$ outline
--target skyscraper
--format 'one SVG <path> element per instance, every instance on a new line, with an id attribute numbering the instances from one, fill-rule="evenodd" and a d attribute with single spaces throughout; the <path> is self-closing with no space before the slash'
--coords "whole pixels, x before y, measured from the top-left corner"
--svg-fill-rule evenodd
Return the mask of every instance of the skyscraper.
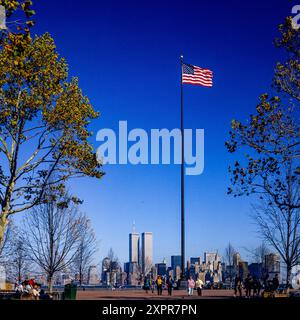
<path id="1" fill-rule="evenodd" d="M 155 265 L 157 269 L 157 275 L 161 276 L 165 276 L 167 273 L 167 268 L 166 263 L 162 262 L 164 263 L 159 263 Z"/>
<path id="2" fill-rule="evenodd" d="M 195 264 L 201 265 L 201 257 L 191 257 L 190 260 L 191 265 L 197 265 Z"/>
<path id="3" fill-rule="evenodd" d="M 219 261 L 221 260 L 220 257 L 217 252 L 205 252 L 204 255 L 204 260 L 206 264 L 213 264 L 214 261 Z"/>
<path id="4" fill-rule="evenodd" d="M 140 238 L 138 233 L 133 232 L 129 234 L 129 262 L 135 262 L 139 264 L 140 263 L 139 244 L 139 240 Z"/>
<path id="5" fill-rule="evenodd" d="M 95 266 L 90 266 L 88 272 L 88 284 L 91 285 L 95 285 L 99 284 L 100 280 L 98 274 L 97 267 Z"/>
<path id="6" fill-rule="evenodd" d="M 181 256 L 179 255 L 175 255 L 177 256 L 171 256 L 171 267 L 174 272 L 176 272 L 176 268 L 177 266 L 181 267 Z"/>
<path id="7" fill-rule="evenodd" d="M 271 278 L 275 276 L 275 274 L 280 274 L 280 257 L 278 254 L 274 254 L 273 253 L 265 255 L 265 268 L 270 277 Z"/>
<path id="8" fill-rule="evenodd" d="M 142 270 L 144 274 L 148 274 L 151 270 L 152 265 L 153 261 L 153 236 L 152 232 L 146 232 L 142 233 Z"/>
<path id="9" fill-rule="evenodd" d="M 233 265 L 234 267 L 238 267 L 238 266 L 241 261 L 241 257 L 239 253 L 237 252 L 233 254 Z"/>

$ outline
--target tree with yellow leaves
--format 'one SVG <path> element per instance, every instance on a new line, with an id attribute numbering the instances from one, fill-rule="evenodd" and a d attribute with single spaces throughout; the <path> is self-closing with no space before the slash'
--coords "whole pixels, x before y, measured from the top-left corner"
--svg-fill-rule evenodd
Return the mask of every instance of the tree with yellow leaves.
<path id="1" fill-rule="evenodd" d="M 3 240 L 4 235 L 10 216 L 32 208 L 46 200 L 44 196 L 46 189 L 51 188 L 63 192 L 65 183 L 70 177 L 80 177 L 85 176 L 101 178 L 103 174 L 101 166 L 97 161 L 95 152 L 88 140 L 91 135 L 88 126 L 91 120 L 98 117 L 98 113 L 94 110 L 87 97 L 83 95 L 76 78 L 68 79 L 68 63 L 58 55 L 54 41 L 48 33 L 31 38 L 30 29 L 34 24 L 30 17 L 34 14 L 31 1 L 14 1 L 0 0 L 0 5 L 5 6 L 7 19 L 13 17 L 14 12 L 19 10 L 25 13 L 24 28 L 19 24 L 15 31 L 5 30 L 1 33 L 0 42 L 0 247 Z"/>

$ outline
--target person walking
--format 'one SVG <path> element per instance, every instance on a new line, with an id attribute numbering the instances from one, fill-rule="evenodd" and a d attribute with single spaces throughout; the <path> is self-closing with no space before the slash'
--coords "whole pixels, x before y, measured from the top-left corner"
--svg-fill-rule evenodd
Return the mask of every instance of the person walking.
<path id="1" fill-rule="evenodd" d="M 173 286 L 174 286 L 174 282 L 171 276 L 167 279 L 167 280 L 166 284 L 167 282 L 168 291 L 168 295 L 171 296 L 172 296 Z"/>
<path id="2" fill-rule="evenodd" d="M 147 295 L 148 293 L 149 288 L 150 290 L 150 284 L 149 279 L 150 278 L 146 277 L 144 279 L 144 289 L 146 292 Z"/>
<path id="3" fill-rule="evenodd" d="M 260 297 L 260 293 L 262 289 L 262 284 L 260 280 L 258 278 L 257 285 L 257 297 Z"/>
<path id="4" fill-rule="evenodd" d="M 193 296 L 193 292 L 195 287 L 195 282 L 192 277 L 191 275 L 190 278 L 188 280 L 188 296 Z"/>
<path id="5" fill-rule="evenodd" d="M 275 276 L 272 281 L 273 290 L 274 292 L 277 291 L 277 290 L 279 286 L 279 279 L 278 274 L 275 274 Z"/>
<path id="6" fill-rule="evenodd" d="M 269 275 L 270 274 L 266 273 L 263 278 L 263 285 L 264 289 L 268 289 L 269 283 Z"/>
<path id="7" fill-rule="evenodd" d="M 250 274 L 248 274 L 244 282 L 245 289 L 246 293 L 246 298 L 250 298 L 251 297 L 251 293 L 253 284 L 253 280 Z"/>
<path id="8" fill-rule="evenodd" d="M 242 297 L 242 281 L 240 276 L 238 275 L 236 275 L 234 282 L 234 297 L 238 296 L 237 295 L 237 293 L 239 293 L 239 297 Z"/>
<path id="9" fill-rule="evenodd" d="M 155 282 L 153 278 L 151 278 L 150 281 L 150 286 L 152 294 L 154 293 L 155 286 Z"/>
<path id="10" fill-rule="evenodd" d="M 203 282 L 200 278 L 199 276 L 196 281 L 196 288 L 198 295 L 198 296 L 202 296 L 202 292 Z"/>
<path id="11" fill-rule="evenodd" d="M 260 296 L 260 292 L 262 287 L 260 280 L 256 277 L 253 277 L 253 297 L 258 297 Z"/>
<path id="12" fill-rule="evenodd" d="M 157 289 L 157 291 L 158 295 L 162 295 L 162 290 L 163 282 L 161 277 L 159 275 L 156 281 Z"/>
<path id="13" fill-rule="evenodd" d="M 255 275 L 253 278 L 253 287 L 252 285 L 253 292 L 252 296 L 255 297 L 259 296 L 258 295 L 257 293 L 258 291 L 258 281 Z"/>

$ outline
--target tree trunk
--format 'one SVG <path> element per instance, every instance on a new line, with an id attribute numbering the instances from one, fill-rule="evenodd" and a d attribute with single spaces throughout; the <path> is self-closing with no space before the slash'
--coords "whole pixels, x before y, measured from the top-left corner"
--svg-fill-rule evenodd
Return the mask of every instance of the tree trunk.
<path id="1" fill-rule="evenodd" d="M 19 268 L 18 273 L 18 283 L 21 283 L 22 279 L 21 268 Z"/>
<path id="2" fill-rule="evenodd" d="M 49 275 L 48 278 L 48 285 L 49 293 L 52 293 L 53 289 L 53 275 Z"/>
<path id="3" fill-rule="evenodd" d="M 287 265 L 287 272 L 286 279 L 286 283 L 288 287 L 290 286 L 291 276 L 292 269 L 291 265 Z"/>
<path id="4" fill-rule="evenodd" d="M 7 216 L 3 213 L 1 213 L 0 216 L 0 247 L 2 246 L 4 241 L 4 237 L 6 229 L 8 222 Z"/>

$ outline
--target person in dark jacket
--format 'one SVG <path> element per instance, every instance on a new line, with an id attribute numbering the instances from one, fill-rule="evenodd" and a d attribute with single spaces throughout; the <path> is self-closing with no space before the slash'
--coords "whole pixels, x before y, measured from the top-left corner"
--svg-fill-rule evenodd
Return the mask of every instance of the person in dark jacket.
<path id="1" fill-rule="evenodd" d="M 264 289 L 268 289 L 269 274 L 267 272 L 263 278 L 263 281 Z"/>
<path id="2" fill-rule="evenodd" d="M 174 286 L 174 282 L 171 276 L 167 279 L 166 285 L 167 283 L 168 291 L 168 295 L 171 296 L 172 296 L 173 286 Z"/>
<path id="3" fill-rule="evenodd" d="M 257 296 L 260 297 L 260 293 L 262 288 L 262 284 L 260 280 L 258 280 L 257 283 Z"/>
<path id="4" fill-rule="evenodd" d="M 51 296 L 42 289 L 41 288 L 40 295 L 39 299 L 42 300 L 51 300 L 54 298 Z"/>
<path id="5" fill-rule="evenodd" d="M 238 275 L 236 275 L 234 282 L 234 297 L 236 297 L 237 293 L 239 293 L 239 297 L 242 297 L 242 281 L 240 276 Z"/>
<path id="6" fill-rule="evenodd" d="M 278 289 L 279 285 L 279 281 L 278 274 L 275 274 L 275 278 L 274 276 L 272 283 L 274 292 L 275 291 Z"/>
<path id="7" fill-rule="evenodd" d="M 150 290 L 150 282 L 148 277 L 145 277 L 144 280 L 144 289 L 148 295 L 148 291 Z"/>
<path id="8" fill-rule="evenodd" d="M 253 280 L 250 274 L 248 274 L 244 282 L 245 289 L 246 293 L 246 298 L 250 298 L 251 297 L 251 293 L 253 285 Z"/>
<path id="9" fill-rule="evenodd" d="M 260 296 L 261 286 L 260 280 L 255 277 L 253 277 L 253 297 L 258 297 Z"/>

